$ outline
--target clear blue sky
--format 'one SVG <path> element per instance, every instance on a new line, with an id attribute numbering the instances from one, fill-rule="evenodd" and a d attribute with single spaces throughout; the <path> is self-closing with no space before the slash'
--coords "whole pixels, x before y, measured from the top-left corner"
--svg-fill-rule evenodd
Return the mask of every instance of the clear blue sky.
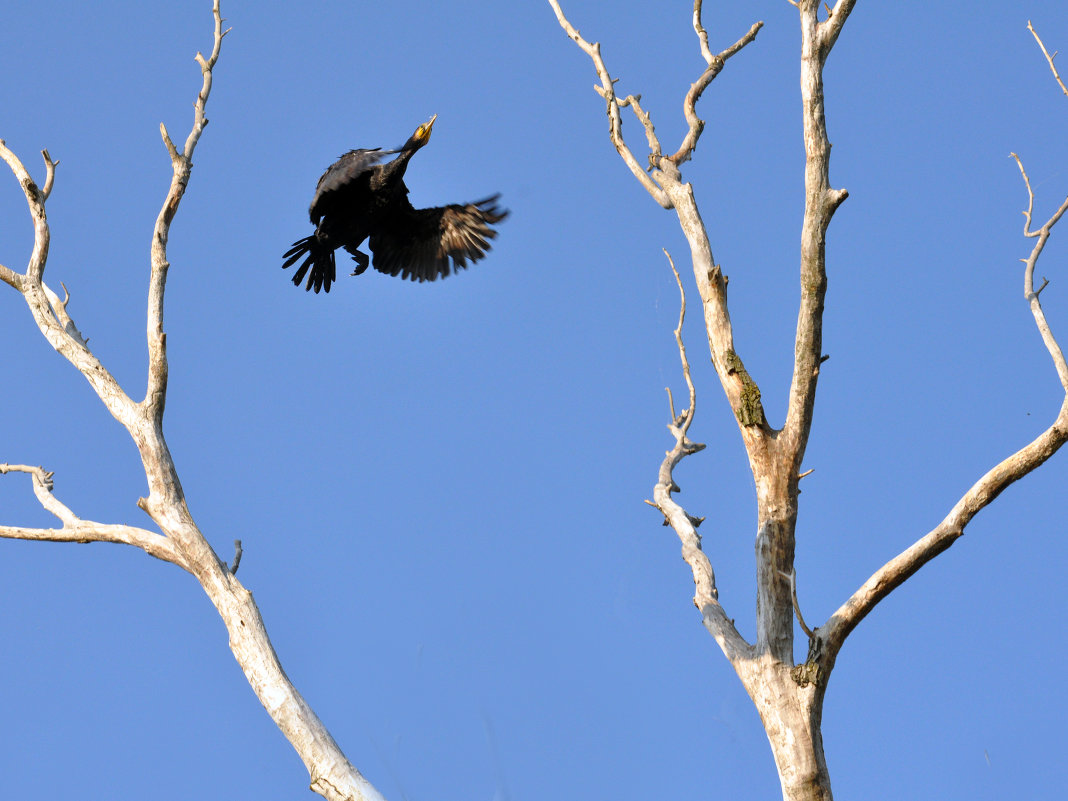
<path id="1" fill-rule="evenodd" d="M 673 338 L 678 294 L 660 248 L 687 260 L 678 224 L 635 183 L 610 146 L 592 67 L 542 2 L 414 2 L 226 3 L 229 26 L 189 190 L 172 230 L 166 323 L 172 368 L 165 429 L 196 521 L 225 558 L 238 537 L 246 550 L 238 577 L 254 592 L 287 671 L 358 767 L 393 801 L 777 798 L 778 781 L 758 716 L 691 605 L 692 583 L 673 534 L 647 505 L 668 438 L 665 385 L 683 390 Z M 1064 1 L 889 4 L 859 0 L 826 71 L 833 183 L 851 191 L 830 230 L 826 353 L 798 526 L 799 594 L 809 623 L 822 622 L 874 569 L 934 526 L 980 473 L 1036 435 L 1055 415 L 1061 392 L 1022 295 L 1024 189 L 1010 151 L 1025 159 L 1043 221 L 1068 193 L 1067 107 L 1025 25 L 1030 17 L 1051 49 L 1068 50 Z M 0 798 L 285 800 L 306 797 L 306 771 L 244 682 L 215 612 L 191 577 L 132 548 L 0 542 Z M 965 537 L 875 610 L 845 645 L 829 687 L 823 733 L 838 798 L 1061 799 L 1067 782 L 1064 600 L 1068 458 L 1062 452 L 974 521 Z M 71 313 L 105 364 L 139 397 L 145 376 L 144 314 L 150 234 L 171 170 L 157 125 L 184 139 L 200 77 L 192 55 L 211 46 L 209 2 L 8 3 L 0 62 L 0 134 L 39 177 L 41 147 L 62 161 L 48 209 L 53 235 L 46 280 L 71 289 Z M 708 125 L 693 163 L 685 165 L 729 285 L 738 349 L 762 389 L 771 423 L 781 425 L 796 315 L 801 162 L 796 11 L 784 0 L 706 4 L 705 21 L 717 50 L 763 18 L 759 39 L 728 64 L 699 107 Z M 414 285 L 370 271 L 316 297 L 292 287 L 280 255 L 309 229 L 305 210 L 321 170 L 348 148 L 398 145 L 434 112 L 434 140 L 412 161 L 408 182 L 416 205 L 473 200 L 499 190 L 512 212 L 489 259 L 443 284 Z M 0 370 L 5 389 L 0 459 L 54 469 L 57 495 L 83 518 L 147 525 L 135 502 L 146 489 L 135 449 L 81 379 L 41 338 L 16 292 L 0 286 Z M 728 612 L 752 639 L 754 492 L 735 425 L 710 367 L 696 313 L 686 331 L 700 398 L 692 435 L 710 446 L 676 473 L 688 511 L 709 518 L 702 529 Z M 602 49 L 623 93 L 640 92 L 666 144 L 682 138 L 681 97 L 702 66 L 687 4 L 568 2 L 572 22 Z M 23 270 L 33 235 L 18 183 L 0 175 L 0 263 Z M 1068 224 L 1055 234 L 1039 267 L 1050 322 L 1068 347 Z M 51 526 L 22 475 L 0 479 L 0 521 Z M 639 152 L 645 140 L 628 118 L 628 139 Z"/>

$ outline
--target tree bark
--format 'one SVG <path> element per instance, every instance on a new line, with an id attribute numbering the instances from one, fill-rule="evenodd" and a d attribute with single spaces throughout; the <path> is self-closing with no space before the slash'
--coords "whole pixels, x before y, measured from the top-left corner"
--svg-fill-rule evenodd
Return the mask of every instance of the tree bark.
<path id="1" fill-rule="evenodd" d="M 823 686 L 808 682 L 800 687 L 792 669 L 786 664 L 769 656 L 763 656 L 740 668 L 738 672 L 759 714 L 770 744 L 778 773 L 784 801 L 831 801 L 832 797 L 829 774 L 825 760 L 821 730 L 822 707 L 824 695 Z"/>
<path id="2" fill-rule="evenodd" d="M 196 578 L 218 612 L 229 633 L 230 648 L 261 703 L 290 742 L 309 771 L 311 789 L 331 801 L 382 801 L 382 797 L 351 763 L 284 672 L 252 595 L 236 578 L 232 570 L 216 554 L 193 520 L 162 429 L 169 372 L 163 318 L 166 279 L 170 266 L 166 255 L 170 228 L 191 177 L 194 151 L 207 122 L 205 111 L 224 35 L 219 0 L 214 0 L 214 48 L 208 57 L 197 55 L 203 83 L 194 104 L 194 124 L 181 150 L 161 124 L 161 135 L 173 166 L 170 184 L 155 225 L 152 239 L 147 316 L 148 364 L 145 398 L 135 403 L 92 352 L 65 310 L 68 298 L 61 300 L 43 281 L 50 238 L 45 206 L 53 182 L 55 165 L 47 151 L 43 151 L 47 175 L 44 187 L 39 189 L 20 160 L 0 141 L 0 157 L 8 163 L 23 189 L 35 227 L 34 247 L 25 274 L 0 265 L 0 279 L 22 294 L 43 337 L 83 375 L 114 418 L 126 428 L 140 454 L 150 492 L 137 503 L 158 527 L 160 534 L 129 526 L 83 521 L 53 496 L 50 472 L 22 465 L 0 465 L 0 474 L 14 472 L 31 473 L 34 491 L 44 507 L 63 521 L 61 529 L 30 529 L 0 525 L 0 537 L 69 542 L 109 541 L 130 544 L 186 570 Z"/>
<path id="3" fill-rule="evenodd" d="M 1068 199 L 1038 231 L 1030 228 L 1034 194 L 1020 164 L 1029 195 L 1024 234 L 1037 240 L 1025 271 L 1025 294 L 1066 394 L 1056 421 L 1040 436 L 986 473 L 957 503 L 939 526 L 877 571 L 824 625 L 812 631 L 803 621 L 796 594 L 794 559 L 800 472 L 811 429 L 822 354 L 822 319 L 827 288 L 826 237 L 833 214 L 849 193 L 831 187 L 829 169 L 831 149 L 825 116 L 823 68 L 856 0 L 838 0 L 832 9 L 815 0 L 789 0 L 800 12 L 800 88 L 804 150 L 804 206 L 800 245 L 800 286 L 793 369 L 783 429 L 777 431 L 766 420 L 758 384 L 747 371 L 735 343 L 727 303 L 727 278 L 715 261 L 691 185 L 683 180 L 679 166 L 690 160 L 705 124 L 696 116 L 695 103 L 730 58 L 755 39 L 762 22 L 720 54 L 712 54 L 701 18 L 702 0 L 695 0 L 693 24 L 707 68 L 690 87 L 682 104 L 688 130 L 678 151 L 665 157 L 649 115 L 641 107 L 637 94 L 619 100 L 598 44 L 587 42 L 565 17 L 556 0 L 549 0 L 562 27 L 592 60 L 601 84 L 595 88 L 606 102 L 612 143 L 637 179 L 662 207 L 674 209 L 689 246 L 694 276 L 701 301 L 711 359 L 745 446 L 757 494 L 756 574 L 756 643 L 746 643 L 718 599 L 713 568 L 703 550 L 696 530 L 702 519 L 693 517 L 672 498 L 678 488 L 671 474 L 681 459 L 704 448 L 687 439 L 696 399 L 681 333 L 685 294 L 676 336 L 691 404 L 668 425 L 677 443 L 661 464 L 652 502 L 682 541 L 682 556 L 692 569 L 696 590 L 694 599 L 705 625 L 735 669 L 760 714 L 775 759 L 784 799 L 791 801 L 826 801 L 832 798 L 820 727 L 825 687 L 844 639 L 874 605 L 960 536 L 969 520 L 1009 485 L 1040 465 L 1068 439 L 1068 365 L 1046 322 L 1033 281 L 1034 266 L 1054 224 L 1068 211 Z M 646 172 L 623 139 L 620 110 L 629 106 L 644 129 L 650 150 Z M 810 641 L 805 662 L 793 664 L 794 613 Z M 1035 34 L 1061 89 L 1068 94 L 1048 52 Z"/>

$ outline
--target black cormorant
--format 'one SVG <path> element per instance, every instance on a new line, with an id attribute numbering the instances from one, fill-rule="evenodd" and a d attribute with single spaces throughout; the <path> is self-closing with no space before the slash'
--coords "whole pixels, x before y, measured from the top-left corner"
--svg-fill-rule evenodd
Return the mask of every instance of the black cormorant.
<path id="1" fill-rule="evenodd" d="M 371 259 L 358 249 L 367 239 L 376 271 L 419 281 L 433 281 L 484 257 L 497 233 L 491 226 L 506 218 L 508 211 L 497 208 L 498 194 L 466 205 L 455 204 L 418 210 L 411 206 L 403 177 L 410 157 L 428 142 L 436 116 L 419 126 L 400 150 L 362 149 L 346 153 L 321 176 L 310 209 L 310 220 L 317 227 L 314 234 L 296 242 L 285 255 L 284 269 L 303 259 L 292 280 L 298 287 L 307 275 L 306 290 L 329 291 L 336 274 L 334 250 L 342 246 L 358 264 L 352 275 L 364 273 Z M 396 158 L 386 163 L 379 163 L 385 156 L 396 154 Z"/>

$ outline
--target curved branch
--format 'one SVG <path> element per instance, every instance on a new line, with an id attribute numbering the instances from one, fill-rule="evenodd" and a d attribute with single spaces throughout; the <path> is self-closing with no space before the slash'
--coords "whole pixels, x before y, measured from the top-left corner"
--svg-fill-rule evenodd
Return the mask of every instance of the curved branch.
<path id="1" fill-rule="evenodd" d="M 46 178 L 45 183 L 41 190 L 41 193 L 44 200 L 47 200 L 50 195 L 53 186 L 55 173 L 55 168 L 59 162 L 52 160 L 47 149 L 40 151 L 45 162 L 46 170 Z"/>
<path id="2" fill-rule="evenodd" d="M 760 21 L 754 23 L 746 34 L 725 50 L 714 56 L 708 51 L 707 34 L 701 26 L 700 17 L 700 0 L 696 0 L 694 15 L 694 26 L 698 33 L 701 43 L 702 53 L 705 57 L 708 65 L 700 77 L 691 86 L 684 100 L 684 114 L 689 126 L 688 131 L 678 150 L 667 159 L 678 165 L 690 159 L 706 123 L 696 115 L 696 104 L 707 87 L 723 69 L 728 59 L 754 40 L 764 23 Z"/>
<path id="3" fill-rule="evenodd" d="M 1047 221 L 1038 231 L 1030 231 L 1034 201 L 1034 196 L 1028 177 L 1018 156 L 1014 152 L 1011 156 L 1016 160 L 1028 192 L 1028 208 L 1024 213 L 1025 219 L 1024 236 L 1038 239 L 1025 262 L 1024 291 L 1040 334 L 1052 358 L 1063 388 L 1068 394 L 1068 364 L 1062 351 L 1050 329 L 1040 302 L 1039 295 L 1042 288 L 1034 290 L 1034 272 L 1037 261 L 1045 246 L 1052 228 L 1068 210 L 1068 197 Z"/>
<path id="4" fill-rule="evenodd" d="M 131 526 L 99 523 L 80 519 L 65 505 L 53 495 L 52 473 L 41 468 L 22 465 L 0 464 L 0 476 L 9 472 L 19 472 L 31 474 L 34 493 L 43 507 L 62 521 L 63 525 L 61 529 L 45 529 L 10 526 L 0 526 L 0 538 L 61 542 L 109 542 L 129 545 L 140 548 L 152 556 L 188 570 L 184 559 L 168 538 L 147 530 Z"/>
<path id="5" fill-rule="evenodd" d="M 65 522 L 62 530 L 0 527 L 0 536 L 57 541 L 111 541 L 135 544 L 154 555 L 180 565 L 195 576 L 223 620 L 230 637 L 230 648 L 256 695 L 297 752 L 310 773 L 312 789 L 332 801 L 382 801 L 382 796 L 353 766 L 284 672 L 252 596 L 207 542 L 190 514 L 161 426 L 167 383 L 166 339 L 163 330 L 163 300 L 168 266 L 166 249 L 170 226 L 190 178 L 193 152 L 208 120 L 204 113 L 212 82 L 212 73 L 225 35 L 218 0 L 213 0 L 214 46 L 209 58 L 196 54 L 204 79 L 196 100 L 193 126 L 180 153 L 162 125 L 161 130 L 173 166 L 168 194 L 156 222 L 151 249 L 151 271 L 147 321 L 150 360 L 146 396 L 138 405 L 132 402 L 87 347 L 67 330 L 66 300 L 45 289 L 40 279 L 47 255 L 48 231 L 44 210 L 44 197 L 15 156 L 0 142 L 0 154 L 12 167 L 27 196 L 36 231 L 34 252 L 26 276 L 3 269 L 0 277 L 22 291 L 41 330 L 50 343 L 85 375 L 114 417 L 126 427 L 139 450 L 149 487 L 149 494 L 137 503 L 158 524 L 162 536 L 134 528 L 81 521 L 51 495 L 50 478 L 36 467 L 21 471 L 35 474 L 35 488 L 42 503 Z"/>
<path id="6" fill-rule="evenodd" d="M 135 404 L 123 391 L 114 377 L 88 349 L 86 342 L 66 312 L 67 299 L 60 301 L 55 293 L 45 285 L 42 278 L 47 260 L 50 238 L 50 233 L 45 208 L 45 193 L 39 189 L 18 157 L 0 139 L 0 156 L 9 166 L 22 187 L 28 203 L 35 230 L 34 245 L 26 273 L 21 275 L 5 268 L 0 273 L 0 278 L 22 293 L 39 330 L 53 348 L 82 373 L 113 416 L 125 424 L 134 418 Z M 43 153 L 46 165 L 46 186 L 51 186 L 55 165 L 46 149 Z"/>
<path id="7" fill-rule="evenodd" d="M 40 284 L 47 259 L 50 240 L 50 235 L 45 208 L 46 194 L 39 189 L 20 160 L 6 145 L 0 138 L 0 158 L 4 159 L 21 185 L 28 204 L 35 231 L 34 245 L 25 275 L 30 280 Z M 52 180 L 54 176 L 54 165 L 45 149 L 42 153 L 45 159 L 47 172 L 46 183 L 50 193 Z"/>
<path id="8" fill-rule="evenodd" d="M 608 71 L 601 56 L 599 43 L 591 43 L 585 40 L 566 18 L 557 0 L 549 0 L 560 25 L 572 40 L 591 58 L 601 83 L 595 90 L 605 99 L 610 123 L 609 135 L 612 143 L 633 174 L 658 203 L 664 208 L 671 208 L 671 202 L 665 190 L 653 180 L 639 163 L 623 139 L 621 117 L 619 108 L 622 103 L 616 99 L 613 80 Z M 646 122 L 649 115 L 645 115 L 643 123 L 650 143 L 656 141 L 652 124 Z M 658 142 L 654 151 L 660 153 Z"/>
<path id="9" fill-rule="evenodd" d="M 212 84 L 212 72 L 221 51 L 222 40 L 229 30 L 223 31 L 219 0 L 214 0 L 213 9 L 214 23 L 214 45 L 210 56 L 206 60 L 199 51 L 195 57 L 202 71 L 203 82 L 194 105 L 194 122 L 181 154 L 177 150 L 162 123 L 161 133 L 172 162 L 172 177 L 167 195 L 156 221 L 152 240 L 147 329 L 149 356 L 148 385 L 143 403 L 148 414 L 159 424 L 164 411 L 168 367 L 166 355 L 166 338 L 163 328 L 164 294 L 168 267 L 167 246 L 170 226 L 189 182 L 194 151 L 207 122 L 205 111 Z"/>
<path id="10" fill-rule="evenodd" d="M 664 514 L 665 523 L 674 529 L 682 544 L 682 556 L 691 569 L 695 586 L 694 604 L 702 614 L 703 622 L 732 663 L 752 656 L 752 648 L 739 633 L 719 603 L 714 571 L 707 555 L 703 552 L 697 528 L 704 520 L 690 515 L 671 496 L 679 489 L 673 478 L 673 470 L 683 458 L 704 449 L 705 445 L 688 439 L 687 433 L 695 413 L 696 394 L 681 333 L 685 317 L 686 307 L 685 294 L 679 274 L 669 253 L 665 251 L 680 291 L 680 309 L 679 322 L 674 332 L 684 375 L 688 388 L 689 406 L 676 416 L 672 407 L 672 422 L 667 426 L 675 439 L 675 445 L 666 455 L 660 467 L 652 504 Z"/>
<path id="11" fill-rule="evenodd" d="M 1028 207 L 1023 213 L 1025 217 L 1024 236 L 1038 239 L 1025 262 L 1024 280 L 1025 295 L 1044 343 L 1052 359 L 1065 395 L 1057 417 L 1051 426 L 1033 441 L 991 469 L 970 488 L 939 525 L 908 549 L 884 565 L 837 610 L 820 632 L 828 647 L 825 653 L 831 664 L 846 637 L 874 606 L 925 564 L 948 547 L 961 536 L 970 520 L 1009 486 L 1040 466 L 1068 440 L 1068 363 L 1047 322 L 1039 300 L 1040 289 L 1035 291 L 1033 279 L 1035 267 L 1053 228 L 1068 210 L 1068 197 L 1038 231 L 1031 231 L 1034 195 L 1029 179 L 1018 156 L 1013 153 L 1028 192 Z"/>
<path id="12" fill-rule="evenodd" d="M 1068 399 L 1066 399 L 1054 424 L 1029 444 L 991 469 L 971 487 L 936 528 L 878 570 L 817 630 L 826 645 L 825 654 L 832 661 L 846 638 L 856 626 L 878 603 L 934 557 L 948 548 L 963 534 L 966 526 L 975 515 L 989 504 L 1005 489 L 1044 463 L 1068 440 Z"/>

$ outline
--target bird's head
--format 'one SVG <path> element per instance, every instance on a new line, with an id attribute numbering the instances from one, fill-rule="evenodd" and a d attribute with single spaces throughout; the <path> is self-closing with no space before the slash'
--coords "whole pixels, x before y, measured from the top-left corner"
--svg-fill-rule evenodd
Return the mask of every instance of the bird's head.
<path id="1" fill-rule="evenodd" d="M 416 149 L 425 145 L 430 139 L 432 128 L 438 114 L 434 114 L 428 121 L 418 126 L 406 145 L 404 149 Z"/>

